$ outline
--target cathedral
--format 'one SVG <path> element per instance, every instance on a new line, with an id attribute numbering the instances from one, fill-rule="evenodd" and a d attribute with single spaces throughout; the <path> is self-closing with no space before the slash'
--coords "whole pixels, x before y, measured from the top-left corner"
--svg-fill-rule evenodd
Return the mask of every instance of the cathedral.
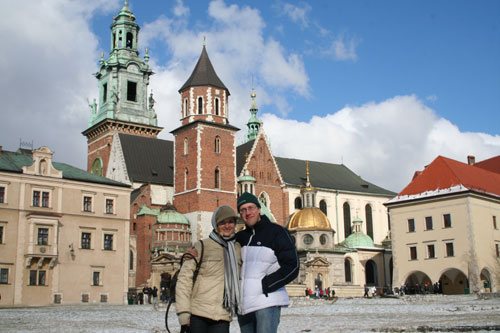
<path id="1" fill-rule="evenodd" d="M 236 135 L 240 129 L 231 124 L 229 109 L 230 92 L 212 65 L 205 44 L 190 76 L 179 90 L 179 122 L 175 128 L 168 129 L 173 136 L 173 141 L 157 138 L 162 129 L 158 124 L 154 98 L 148 87 L 152 71 L 147 50 L 143 58 L 139 56 L 139 25 L 125 0 L 125 5 L 113 19 L 109 55 L 100 59 L 96 77 L 100 96 L 92 103 L 88 127 L 82 133 L 88 140 L 88 171 L 130 185 L 133 189 L 130 200 L 130 220 L 129 289 L 133 290 L 147 286 L 162 286 L 177 267 L 180 255 L 195 241 L 208 235 L 211 230 L 210 218 L 215 208 L 221 205 L 236 207 L 236 197 L 243 192 L 252 192 L 262 202 L 262 211 L 274 222 L 286 227 L 294 238 L 301 260 L 300 276 L 289 286 L 290 295 L 303 295 L 306 288 L 334 288 L 339 296 L 362 296 L 365 284 L 381 288 L 392 285 L 392 255 L 387 209 L 383 204 L 396 194 L 366 181 L 344 165 L 274 156 L 263 125 L 259 119 L 256 94 L 252 92 L 249 110 L 232 110 L 232 112 L 250 112 L 244 144 L 237 144 Z"/>

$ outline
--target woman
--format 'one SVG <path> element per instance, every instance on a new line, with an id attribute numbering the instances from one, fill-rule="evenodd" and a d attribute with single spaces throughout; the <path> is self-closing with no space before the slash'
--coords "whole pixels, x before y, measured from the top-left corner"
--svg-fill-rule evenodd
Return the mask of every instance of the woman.
<path id="1" fill-rule="evenodd" d="M 213 230 L 207 239 L 202 240 L 204 247 L 202 261 L 198 275 L 193 286 L 193 274 L 196 268 L 196 263 L 193 259 L 185 261 L 179 273 L 176 289 L 176 310 L 181 326 L 181 332 L 192 332 L 196 333 L 207 332 L 213 333 L 224 332 L 229 332 L 229 325 L 233 315 L 239 312 L 240 301 L 239 272 L 241 264 L 240 245 L 234 242 L 235 230 L 237 215 L 230 206 L 221 206 L 216 209 L 212 217 Z M 196 252 L 202 253 L 200 241 L 195 244 Z"/>

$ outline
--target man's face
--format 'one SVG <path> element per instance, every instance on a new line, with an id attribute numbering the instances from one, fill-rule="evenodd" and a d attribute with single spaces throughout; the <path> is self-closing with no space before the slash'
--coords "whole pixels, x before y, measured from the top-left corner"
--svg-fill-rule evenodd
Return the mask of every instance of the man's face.
<path id="1" fill-rule="evenodd" d="M 252 227 L 258 222 L 260 221 L 260 217 L 261 209 L 257 207 L 258 206 L 253 203 L 247 203 L 240 206 L 239 211 L 241 217 L 244 221 L 247 226 Z"/>
<path id="2" fill-rule="evenodd" d="M 229 217 L 217 224 L 217 230 L 219 234 L 225 237 L 229 237 L 230 236 L 234 233 L 236 224 L 236 219 L 233 217 Z"/>

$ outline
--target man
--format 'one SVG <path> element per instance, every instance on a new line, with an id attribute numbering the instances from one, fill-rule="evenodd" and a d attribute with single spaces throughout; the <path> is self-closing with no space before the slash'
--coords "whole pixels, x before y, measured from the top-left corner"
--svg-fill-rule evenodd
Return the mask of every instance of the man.
<path id="1" fill-rule="evenodd" d="M 271 222 L 265 215 L 261 215 L 260 203 L 254 195 L 246 192 L 237 199 L 237 209 L 247 228 L 237 233 L 236 240 L 242 247 L 241 253 L 242 259 L 241 277 L 242 281 L 242 314 L 238 316 L 241 333 L 276 333 L 279 324 L 281 307 L 290 305 L 285 286 L 296 278 L 299 272 L 299 258 L 293 240 L 286 229 L 279 225 Z"/>

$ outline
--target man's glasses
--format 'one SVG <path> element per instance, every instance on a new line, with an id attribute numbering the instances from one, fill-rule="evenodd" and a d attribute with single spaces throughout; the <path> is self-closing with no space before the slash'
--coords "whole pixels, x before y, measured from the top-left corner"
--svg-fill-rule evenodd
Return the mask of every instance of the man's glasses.
<path id="1" fill-rule="evenodd" d="M 242 208 L 239 210 L 240 214 L 246 214 L 247 212 L 250 213 L 255 211 L 259 208 L 256 206 L 249 206 L 251 207 L 243 208 Z"/>

